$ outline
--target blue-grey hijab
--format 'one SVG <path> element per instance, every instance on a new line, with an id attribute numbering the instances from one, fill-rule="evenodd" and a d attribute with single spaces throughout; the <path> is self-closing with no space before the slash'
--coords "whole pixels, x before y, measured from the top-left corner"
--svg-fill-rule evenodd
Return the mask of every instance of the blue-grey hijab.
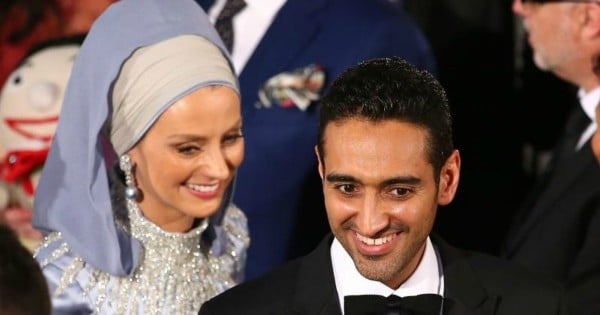
<path id="1" fill-rule="evenodd" d="M 107 170 L 113 166 L 110 158 L 115 156 L 105 125 L 111 114 L 111 91 L 124 62 L 139 48 L 148 46 L 176 36 L 187 34 L 198 35 L 210 41 L 222 51 L 232 68 L 228 53 L 205 13 L 193 0 L 122 0 L 113 4 L 97 19 L 87 36 L 76 59 L 66 91 L 57 129 L 34 198 L 33 225 L 44 233 L 59 231 L 75 253 L 93 266 L 116 276 L 130 275 L 138 264 L 141 245 L 116 226 L 114 212 L 112 208 Z M 222 205 L 217 214 L 212 216 L 207 235 L 214 251 L 220 251 L 219 235 L 224 233 L 220 225 L 224 211 L 231 201 L 233 183 L 228 189 Z M 163 112 L 175 100 L 164 105 Z M 197 84 L 211 85 L 210 81 Z M 234 88 L 238 89 L 236 80 Z"/>

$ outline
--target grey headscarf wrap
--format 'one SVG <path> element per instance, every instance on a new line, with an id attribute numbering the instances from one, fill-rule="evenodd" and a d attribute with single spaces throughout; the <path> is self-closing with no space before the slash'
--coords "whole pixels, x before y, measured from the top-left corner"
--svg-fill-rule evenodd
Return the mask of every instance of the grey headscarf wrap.
<path id="1" fill-rule="evenodd" d="M 114 85 L 112 96 L 112 121 L 110 138 L 116 152 L 119 156 L 125 153 L 135 145 L 160 115 L 181 96 L 187 95 L 191 90 L 211 84 L 217 84 L 230 87 L 237 91 L 236 80 L 227 60 L 216 46 L 204 38 L 194 35 L 181 35 L 137 50 L 125 63 L 117 80 Z"/>
<path id="2" fill-rule="evenodd" d="M 130 275 L 139 263 L 140 244 L 115 226 L 114 214 L 112 208 L 107 170 L 110 159 L 116 155 L 111 145 L 107 145 L 109 136 L 104 127 L 106 121 L 111 119 L 113 86 L 126 60 L 132 56 L 136 50 L 182 35 L 198 35 L 213 43 L 227 59 L 232 73 L 232 68 L 228 53 L 206 15 L 193 0 L 122 0 L 110 6 L 95 22 L 82 45 L 74 65 L 66 92 L 57 130 L 34 197 L 34 226 L 43 232 L 60 231 L 72 249 L 89 264 L 116 276 Z M 219 77 L 215 81 L 203 77 L 182 85 L 183 89 L 170 95 L 172 99 L 164 100 L 152 109 L 147 123 L 129 134 L 133 137 L 124 142 L 119 150 L 126 150 L 133 146 L 157 117 L 170 105 L 185 94 L 198 87 L 212 85 L 229 85 Z M 233 184 L 228 190 L 218 213 L 212 217 L 209 231 L 217 243 L 220 235 L 218 224 L 231 199 Z M 199 51 L 197 58 L 208 58 Z M 238 89 L 236 80 L 233 88 Z"/>

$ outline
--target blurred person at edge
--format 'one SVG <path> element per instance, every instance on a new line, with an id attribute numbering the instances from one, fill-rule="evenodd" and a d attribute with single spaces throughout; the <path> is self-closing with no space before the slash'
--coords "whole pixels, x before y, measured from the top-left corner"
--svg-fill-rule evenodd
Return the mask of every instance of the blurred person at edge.
<path id="1" fill-rule="evenodd" d="M 31 255 L 28 248 L 24 247 L 13 230 L 7 226 L 0 224 L 0 313 L 4 315 L 51 315 L 51 302 L 49 293 L 47 283 L 39 265 Z"/>
<path id="2" fill-rule="evenodd" d="M 598 104 L 600 100 L 599 54 L 600 50 L 600 4 L 596 1 L 575 1 L 513 0 L 513 10 L 523 21 L 534 56 L 534 62 L 540 69 L 551 72 L 558 77 L 579 87 L 580 105 L 573 108 L 560 138 L 557 142 L 549 167 L 539 180 L 516 214 L 503 246 L 501 256 L 541 272 L 563 284 L 568 292 L 568 301 L 571 314 L 592 315 L 600 314 L 600 302 L 598 295 L 600 284 L 600 162 L 600 135 L 598 129 Z"/>

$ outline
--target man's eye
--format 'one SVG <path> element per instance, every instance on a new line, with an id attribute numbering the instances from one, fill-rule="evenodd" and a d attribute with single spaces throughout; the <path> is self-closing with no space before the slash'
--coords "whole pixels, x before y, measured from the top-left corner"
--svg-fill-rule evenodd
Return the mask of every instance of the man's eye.
<path id="1" fill-rule="evenodd" d="M 357 190 L 355 185 L 349 184 L 341 184 L 343 185 L 338 185 L 336 188 L 343 193 L 347 194 L 355 192 Z"/>
<path id="2" fill-rule="evenodd" d="M 393 188 L 391 191 L 392 194 L 396 196 L 400 197 L 408 195 L 411 191 L 410 189 L 404 188 Z"/>

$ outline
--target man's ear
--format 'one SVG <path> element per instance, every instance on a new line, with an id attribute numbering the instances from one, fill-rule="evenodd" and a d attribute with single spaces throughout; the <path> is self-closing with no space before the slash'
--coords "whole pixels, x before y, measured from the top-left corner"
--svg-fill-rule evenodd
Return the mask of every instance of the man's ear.
<path id="1" fill-rule="evenodd" d="M 318 160 L 318 171 L 321 178 L 323 181 L 323 165 L 322 160 L 319 153 L 318 147 L 319 146 L 315 145 L 314 149 Z"/>
<path id="2" fill-rule="evenodd" d="M 450 203 L 453 199 L 456 193 L 458 187 L 460 174 L 460 155 L 458 150 L 454 150 L 450 156 L 446 161 L 440 172 L 440 176 L 438 190 L 438 205 L 446 205 Z"/>
<path id="3" fill-rule="evenodd" d="M 600 4 L 594 2 L 584 3 L 584 17 L 585 23 L 583 29 L 583 37 L 590 39 L 596 39 L 600 38 Z"/>

